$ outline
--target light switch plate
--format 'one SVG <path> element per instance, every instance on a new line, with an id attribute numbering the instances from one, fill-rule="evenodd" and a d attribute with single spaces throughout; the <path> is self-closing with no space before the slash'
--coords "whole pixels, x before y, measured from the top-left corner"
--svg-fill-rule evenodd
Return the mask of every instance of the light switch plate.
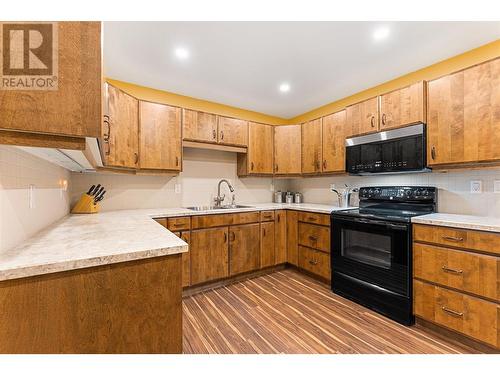
<path id="1" fill-rule="evenodd" d="M 500 193 L 500 180 L 494 180 L 494 193 Z"/>
<path id="2" fill-rule="evenodd" d="M 478 194 L 482 193 L 482 181 L 480 180 L 474 180 L 470 181 L 470 193 L 473 194 Z"/>
<path id="3" fill-rule="evenodd" d="M 180 194 L 181 192 L 181 184 L 177 183 L 174 186 L 174 190 L 175 194 Z"/>

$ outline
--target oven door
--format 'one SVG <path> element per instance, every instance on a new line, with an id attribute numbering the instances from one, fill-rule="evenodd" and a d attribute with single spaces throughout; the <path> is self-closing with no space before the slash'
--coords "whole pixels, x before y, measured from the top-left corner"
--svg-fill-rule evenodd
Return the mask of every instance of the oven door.
<path id="1" fill-rule="evenodd" d="M 402 296 L 409 297 L 411 292 L 410 280 L 411 270 L 411 257 L 410 252 L 411 226 L 407 223 L 395 223 L 359 218 L 342 218 L 332 217 L 332 247 L 331 252 L 332 274 L 337 272 L 360 281 L 392 292 Z M 336 281 L 332 280 L 332 284 Z"/>

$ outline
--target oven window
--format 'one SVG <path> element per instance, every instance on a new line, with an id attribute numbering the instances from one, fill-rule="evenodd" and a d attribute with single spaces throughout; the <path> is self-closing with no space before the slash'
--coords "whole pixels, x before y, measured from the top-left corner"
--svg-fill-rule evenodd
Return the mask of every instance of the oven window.
<path id="1" fill-rule="evenodd" d="M 391 237 L 387 235 L 372 233 L 349 229 L 342 229 L 342 235 L 341 233 L 342 242 L 341 251 L 343 257 L 359 262 L 378 267 L 389 269 L 391 266 Z"/>

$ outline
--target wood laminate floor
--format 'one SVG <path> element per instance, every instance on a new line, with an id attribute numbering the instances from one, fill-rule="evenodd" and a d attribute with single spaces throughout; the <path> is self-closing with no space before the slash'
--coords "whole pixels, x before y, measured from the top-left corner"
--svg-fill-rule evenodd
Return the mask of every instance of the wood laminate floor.
<path id="1" fill-rule="evenodd" d="M 378 353 L 478 353 L 474 349 L 451 341 L 424 330 L 418 326 L 406 327 L 398 324 L 374 312 L 332 293 L 327 286 L 292 269 L 281 271 L 201 293 L 185 298 L 183 302 L 184 318 L 183 316 L 184 353 Z"/>

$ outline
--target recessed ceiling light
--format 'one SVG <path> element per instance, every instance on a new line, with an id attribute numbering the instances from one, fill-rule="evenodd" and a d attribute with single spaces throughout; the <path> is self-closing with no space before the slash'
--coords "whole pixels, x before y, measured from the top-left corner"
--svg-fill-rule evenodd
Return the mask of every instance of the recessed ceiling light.
<path id="1" fill-rule="evenodd" d="M 279 88 L 280 92 L 284 92 L 283 93 L 290 91 L 290 85 L 287 83 L 283 83 L 281 84 L 280 84 Z"/>
<path id="2" fill-rule="evenodd" d="M 174 52 L 176 57 L 181 60 L 184 60 L 188 58 L 189 56 L 189 52 L 186 48 L 182 47 L 177 47 Z"/>
<path id="3" fill-rule="evenodd" d="M 390 32 L 389 28 L 384 26 L 382 27 L 380 27 L 373 32 L 373 39 L 377 41 L 385 39 L 389 36 Z"/>

